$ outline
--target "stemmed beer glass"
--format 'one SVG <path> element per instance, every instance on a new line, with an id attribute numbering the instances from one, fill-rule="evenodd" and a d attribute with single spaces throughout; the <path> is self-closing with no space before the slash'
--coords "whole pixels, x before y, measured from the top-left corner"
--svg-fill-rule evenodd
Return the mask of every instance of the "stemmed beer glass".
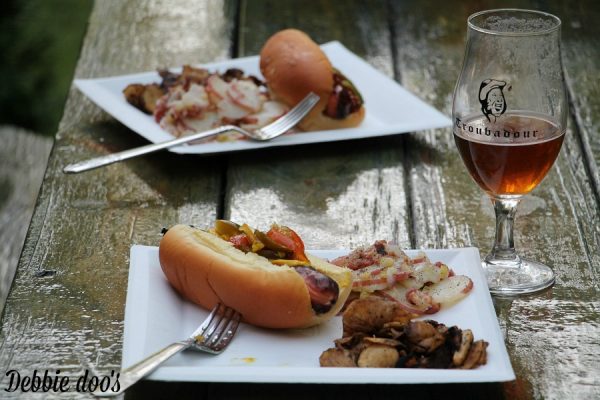
<path id="1" fill-rule="evenodd" d="M 501 9 L 478 12 L 469 17 L 466 49 L 462 69 L 454 93 L 452 114 L 455 143 L 467 169 L 475 181 L 491 198 L 496 213 L 496 233 L 493 248 L 483 261 L 490 291 L 495 294 L 508 295 L 531 293 L 547 288 L 554 283 L 554 273 L 549 267 L 539 262 L 522 259 L 515 250 L 513 236 L 513 222 L 519 200 L 539 184 L 552 166 L 560 150 L 565 135 L 567 116 L 567 100 L 560 53 L 560 19 L 550 14 L 533 10 Z"/>

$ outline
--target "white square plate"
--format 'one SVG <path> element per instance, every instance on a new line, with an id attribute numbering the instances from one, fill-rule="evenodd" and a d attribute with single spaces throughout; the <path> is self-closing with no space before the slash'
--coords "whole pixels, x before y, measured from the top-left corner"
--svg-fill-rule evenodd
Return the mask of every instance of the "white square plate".
<path id="1" fill-rule="evenodd" d="M 152 380 L 183 381 L 290 383 L 442 383 L 507 381 L 515 379 L 480 263 L 479 252 L 474 247 L 462 249 L 426 250 L 432 261 L 441 261 L 447 264 L 458 274 L 466 274 L 474 281 L 474 287 L 470 295 L 454 306 L 428 317 L 449 326 L 456 325 L 462 329 L 471 328 L 476 340 L 483 339 L 489 342 L 487 364 L 471 370 L 401 369 L 324 368 L 319 367 L 319 356 L 326 349 L 333 346 L 333 340 L 342 335 L 341 316 L 322 325 L 304 330 L 279 331 L 262 329 L 242 323 L 233 341 L 223 353 L 217 356 L 188 351 L 176 355 L 147 378 Z M 157 247 L 132 246 L 125 316 L 125 325 L 122 366 L 128 367 L 170 343 L 188 337 L 207 316 L 208 312 L 183 299 L 171 287 L 160 269 Z M 348 251 L 308 251 L 314 255 L 331 259 Z M 408 255 L 414 255 L 416 251 L 408 251 Z"/>
<path id="2" fill-rule="evenodd" d="M 270 142 L 253 142 L 245 140 L 230 142 L 212 142 L 190 145 L 184 145 L 171 149 L 172 152 L 203 154 L 312 143 L 382 136 L 451 126 L 450 119 L 406 90 L 396 82 L 380 72 L 338 42 L 330 42 L 321 46 L 334 65 L 350 78 L 361 93 L 365 101 L 366 113 L 365 119 L 359 127 L 329 131 L 317 131 L 285 135 Z M 94 79 L 75 79 L 74 84 L 91 100 L 125 125 L 148 140 L 154 143 L 162 142 L 174 138 L 156 123 L 153 118 L 127 103 L 122 92 L 128 84 L 160 82 L 161 78 L 156 71 L 136 74 Z M 209 70 L 223 72 L 229 68 L 238 68 L 251 75 L 262 77 L 259 70 L 259 56 L 253 56 L 201 65 Z"/>

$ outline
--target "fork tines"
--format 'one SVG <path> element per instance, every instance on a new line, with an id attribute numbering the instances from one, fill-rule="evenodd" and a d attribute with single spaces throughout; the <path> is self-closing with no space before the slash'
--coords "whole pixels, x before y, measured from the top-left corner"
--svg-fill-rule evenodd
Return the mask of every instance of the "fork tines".
<path id="1" fill-rule="evenodd" d="M 268 135 L 269 132 L 275 132 L 286 131 L 297 124 L 305 115 L 319 100 L 319 96 L 311 92 L 282 118 L 267 126 L 259 130 Z"/>
<path id="2" fill-rule="evenodd" d="M 208 317 L 200 327 L 197 332 L 194 333 L 195 345 L 199 347 L 203 350 L 215 353 L 221 352 L 231 341 L 238 327 L 241 317 L 239 313 L 219 302 L 213 309 Z"/>

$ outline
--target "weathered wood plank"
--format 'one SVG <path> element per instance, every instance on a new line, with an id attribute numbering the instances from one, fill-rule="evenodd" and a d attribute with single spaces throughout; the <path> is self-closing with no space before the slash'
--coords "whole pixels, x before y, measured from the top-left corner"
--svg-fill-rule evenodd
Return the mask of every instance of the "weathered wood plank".
<path id="1" fill-rule="evenodd" d="M 11 285 L 37 197 L 53 142 L 51 138 L 42 136 L 10 126 L 2 126 L 0 130 L 0 176 L 0 315 L 3 309 L 5 300 Z"/>
<path id="2" fill-rule="evenodd" d="M 215 218 L 219 209 L 222 161 L 219 157 L 201 158 L 164 153 L 137 159 L 78 175 L 64 175 L 60 170 L 68 163 L 144 144 L 138 136 L 114 121 L 72 88 L 20 262 L 12 291 L 7 301 L 0 334 L 0 364 L 30 375 L 34 369 L 54 371 L 58 368 L 63 376 L 79 376 L 85 369 L 102 374 L 120 366 L 124 310 L 130 245 L 135 244 L 158 244 L 161 227 L 180 222 L 207 224 Z M 222 2 L 153 1 L 149 2 L 95 2 L 76 73 L 79 78 L 107 76 L 191 63 L 207 62 L 228 57 L 230 46 L 231 16 Z M 0 382 L 2 389 L 8 387 L 3 370 Z"/>
<path id="3" fill-rule="evenodd" d="M 598 23 L 600 16 L 600 9 L 594 1 L 588 0 L 570 5 L 560 2 L 550 5 L 550 11 L 562 17 L 563 47 L 564 55 L 563 60 L 567 74 L 567 82 L 571 92 L 572 112 L 582 148 L 583 164 L 588 169 L 596 194 L 600 200 L 600 121 L 598 117 L 600 113 L 600 42 Z"/>
<path id="4" fill-rule="evenodd" d="M 580 166 L 586 161 L 577 136 L 577 124 L 572 120 L 562 152 L 552 171 L 540 186 L 522 201 L 516 222 L 517 246 L 524 255 L 553 265 L 558 281 L 552 290 L 532 297 L 511 300 L 496 300 L 496 307 L 518 380 L 504 385 L 506 398 L 567 398 L 575 392 L 582 398 L 594 398 L 600 394 L 597 354 L 600 348 L 596 338 L 599 332 L 598 301 L 599 226 L 588 221 L 598 221 L 600 214 L 590 178 Z M 468 176 L 454 147 L 452 132 L 448 130 L 411 136 L 412 150 L 408 159 L 413 190 L 412 197 L 415 235 L 418 246 L 451 246 L 476 245 L 484 253 L 489 250 L 493 237 L 493 213 L 490 203 Z M 446 4 L 415 2 L 393 3 L 399 72 L 405 86 L 450 113 L 453 86 L 458 75 L 463 53 L 467 16 L 477 10 L 502 7 L 539 8 L 554 11 L 546 1 L 541 8 L 538 3 L 522 1 L 506 3 L 487 1 L 483 3 Z M 558 15 L 569 21 L 568 10 Z M 575 360 L 567 363 L 550 361 L 559 359 Z M 565 347 L 563 343 L 578 343 L 572 347 Z M 571 53 L 565 41 L 566 55 Z"/>

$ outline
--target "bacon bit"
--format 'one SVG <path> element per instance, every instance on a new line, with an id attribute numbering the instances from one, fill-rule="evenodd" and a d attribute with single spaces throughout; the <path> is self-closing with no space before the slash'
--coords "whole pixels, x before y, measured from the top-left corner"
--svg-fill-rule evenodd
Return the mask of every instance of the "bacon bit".
<path id="1" fill-rule="evenodd" d="M 431 296 L 419 290 L 415 289 L 410 289 L 406 294 L 407 300 L 416 307 L 420 309 L 425 314 L 432 314 L 439 311 L 440 307 L 439 303 L 434 303 L 434 302 Z"/>
<path id="2" fill-rule="evenodd" d="M 400 282 L 410 278 L 411 274 L 411 273 L 407 271 L 403 271 L 393 275 L 396 282 Z"/>
<path id="3" fill-rule="evenodd" d="M 237 122 L 245 124 L 254 124 L 258 123 L 258 119 L 257 117 L 247 116 L 238 120 Z"/>
<path id="4" fill-rule="evenodd" d="M 167 104 L 166 103 L 166 99 L 162 99 L 157 102 L 154 115 L 155 122 L 159 123 L 165 115 L 168 110 Z"/>
<path id="5" fill-rule="evenodd" d="M 469 285 L 462 290 L 463 293 L 467 293 L 471 291 L 473 287 L 473 281 L 469 279 Z"/>
<path id="6" fill-rule="evenodd" d="M 354 281 L 352 285 L 353 288 L 357 288 L 370 286 L 372 285 L 383 284 L 387 282 L 387 278 L 383 277 L 385 278 L 374 279 L 359 281 Z"/>

